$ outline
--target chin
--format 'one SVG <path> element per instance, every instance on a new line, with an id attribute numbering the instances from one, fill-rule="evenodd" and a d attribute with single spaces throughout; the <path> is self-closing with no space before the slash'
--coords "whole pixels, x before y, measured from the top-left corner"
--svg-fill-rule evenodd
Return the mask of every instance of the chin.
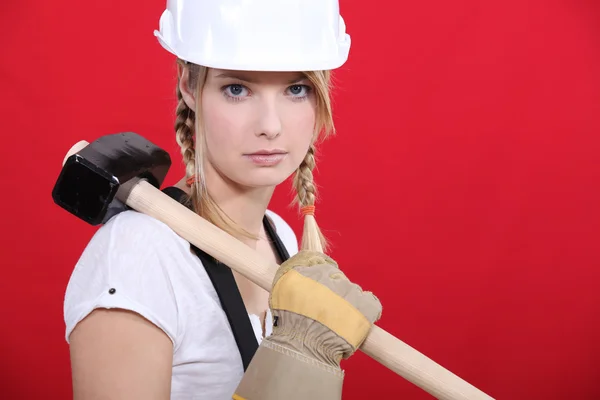
<path id="1" fill-rule="evenodd" d="M 267 188 L 276 186 L 282 183 L 290 177 L 293 172 L 282 171 L 277 168 L 260 168 L 256 169 L 249 170 L 244 176 L 237 177 L 238 179 L 233 180 L 242 186 L 254 188 Z"/>

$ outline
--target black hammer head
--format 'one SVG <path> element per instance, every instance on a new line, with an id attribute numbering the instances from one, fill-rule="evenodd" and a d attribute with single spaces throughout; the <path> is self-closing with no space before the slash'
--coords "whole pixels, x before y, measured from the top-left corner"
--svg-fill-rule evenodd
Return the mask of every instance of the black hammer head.
<path id="1" fill-rule="evenodd" d="M 136 177 L 145 179 L 153 185 L 159 188 L 165 177 L 171 164 L 169 154 L 138 134 L 131 132 L 103 136 L 67 159 L 56 182 L 52 192 L 54 202 L 69 212 L 93 225 L 98 225 L 105 220 L 110 205 L 116 201 L 115 196 L 120 185 Z"/>

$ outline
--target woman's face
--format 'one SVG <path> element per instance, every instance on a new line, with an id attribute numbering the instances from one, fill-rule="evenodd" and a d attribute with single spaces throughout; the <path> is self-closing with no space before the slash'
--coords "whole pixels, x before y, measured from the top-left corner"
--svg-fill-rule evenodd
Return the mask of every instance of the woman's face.
<path id="1" fill-rule="evenodd" d="M 316 98 L 312 84 L 302 73 L 288 72 L 246 72 L 209 69 L 202 95 L 202 116 L 206 146 L 205 158 L 210 165 L 204 165 L 207 175 L 211 168 L 229 180 L 246 187 L 267 187 L 276 185 L 284 181 L 298 168 L 305 156 L 313 139 L 316 115 Z"/>

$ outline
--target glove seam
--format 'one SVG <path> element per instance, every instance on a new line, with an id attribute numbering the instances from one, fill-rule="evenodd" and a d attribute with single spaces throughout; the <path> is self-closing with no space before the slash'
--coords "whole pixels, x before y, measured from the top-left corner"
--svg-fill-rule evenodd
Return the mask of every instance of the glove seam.
<path id="1" fill-rule="evenodd" d="M 338 348 L 330 348 L 323 344 L 322 338 L 310 336 L 305 332 L 300 333 L 292 328 L 285 327 L 281 327 L 274 331 L 277 338 L 283 339 L 287 339 L 288 341 L 297 343 L 300 345 L 312 348 L 321 356 L 330 361 L 339 364 L 340 360 L 350 354 L 354 353 L 355 349 L 342 338 L 337 335 L 335 336 L 346 345 Z M 320 325 L 322 325 L 318 321 L 314 321 Z M 349 351 L 343 347 L 349 347 Z M 328 328 L 323 325 L 326 330 Z"/>
<path id="2" fill-rule="evenodd" d="M 309 364 L 343 379 L 345 374 L 341 368 L 337 368 L 310 357 L 308 357 L 303 354 L 288 348 L 272 342 L 268 338 L 262 341 L 261 346 L 280 353 L 290 357 L 294 358 L 299 361 Z"/>

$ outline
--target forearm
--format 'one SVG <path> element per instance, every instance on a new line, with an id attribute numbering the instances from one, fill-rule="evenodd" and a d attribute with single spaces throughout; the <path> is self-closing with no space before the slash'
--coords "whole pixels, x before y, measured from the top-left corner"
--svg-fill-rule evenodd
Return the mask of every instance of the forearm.
<path id="1" fill-rule="evenodd" d="M 283 399 L 294 400 L 337 400 L 341 399 L 344 374 L 342 370 L 314 359 L 265 339 L 261 344 L 235 392 L 234 400 L 279 400 Z"/>

